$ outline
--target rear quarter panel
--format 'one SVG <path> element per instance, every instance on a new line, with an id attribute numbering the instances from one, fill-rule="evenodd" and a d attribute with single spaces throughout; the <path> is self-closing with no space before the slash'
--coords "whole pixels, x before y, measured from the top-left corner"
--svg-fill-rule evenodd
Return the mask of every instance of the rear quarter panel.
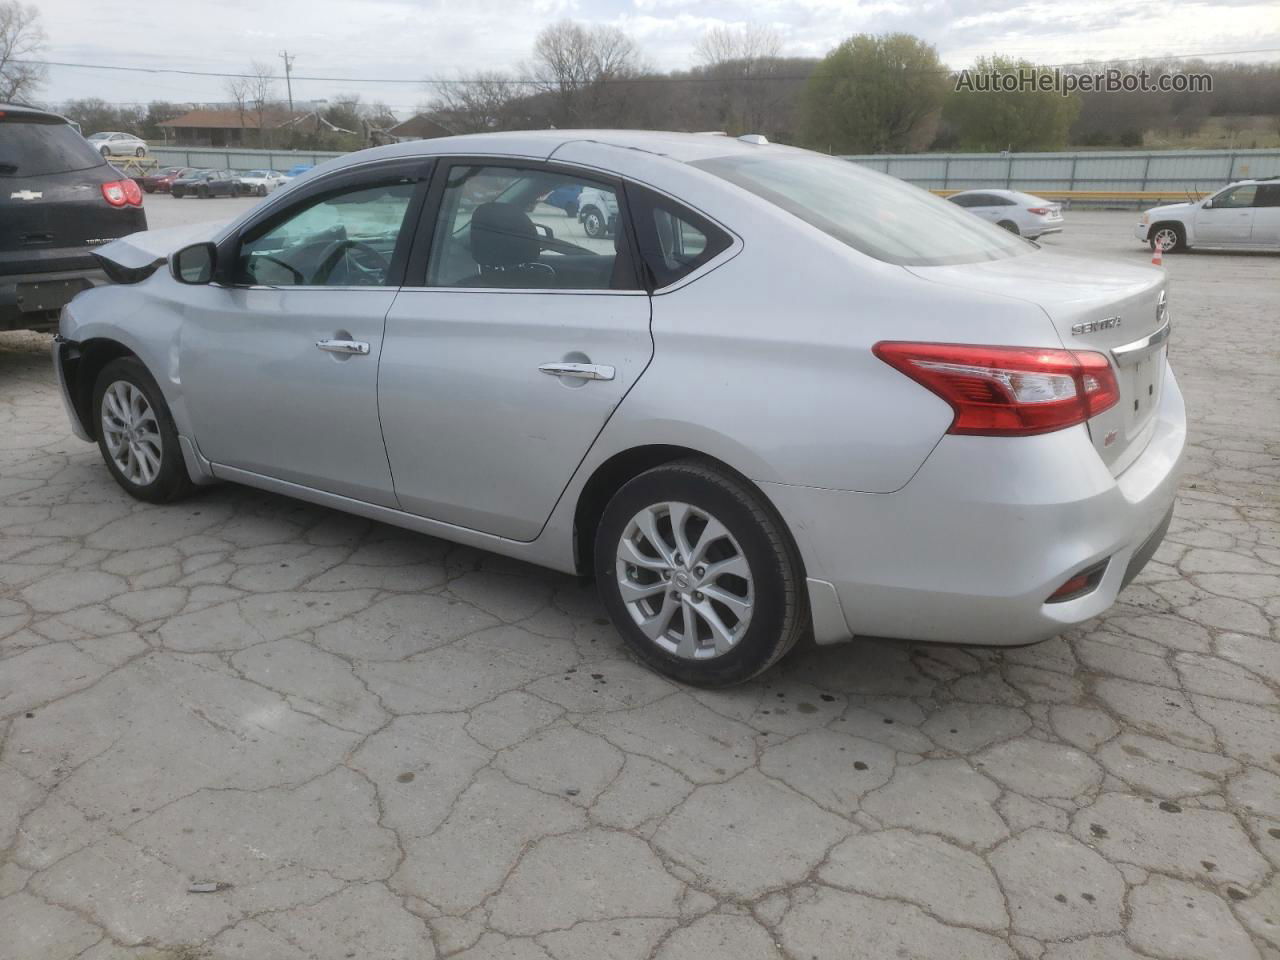
<path id="1" fill-rule="evenodd" d="M 880 340 L 944 341 L 1044 346 L 1059 343 L 1047 317 L 1036 306 L 978 292 L 944 290 L 896 266 L 867 257 L 761 199 L 696 168 L 645 153 L 584 143 L 567 145 L 553 159 L 599 164 L 672 196 L 728 228 L 739 240 L 716 268 L 653 298 L 654 359 L 593 448 L 589 461 L 598 462 L 619 451 L 649 443 L 683 445 L 721 459 L 754 480 L 877 493 L 895 491 L 907 483 L 951 424 L 951 406 L 872 355 L 871 347 Z"/>

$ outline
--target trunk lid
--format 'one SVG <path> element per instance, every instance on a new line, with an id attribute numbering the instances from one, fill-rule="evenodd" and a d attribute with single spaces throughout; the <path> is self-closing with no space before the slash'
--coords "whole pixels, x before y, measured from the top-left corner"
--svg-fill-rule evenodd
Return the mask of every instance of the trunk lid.
<path id="1" fill-rule="evenodd" d="M 1116 476 L 1135 460 L 1149 440 L 1163 388 L 1168 329 L 1165 274 L 1157 269 L 1059 255 L 1045 251 L 1025 255 L 997 261 L 948 266 L 908 268 L 917 275 L 934 282 L 1019 299 L 1039 306 L 1051 321 L 1060 343 L 1044 345 L 1100 352 L 1109 358 L 1120 389 L 1120 402 L 1087 422 L 1095 450 Z"/>

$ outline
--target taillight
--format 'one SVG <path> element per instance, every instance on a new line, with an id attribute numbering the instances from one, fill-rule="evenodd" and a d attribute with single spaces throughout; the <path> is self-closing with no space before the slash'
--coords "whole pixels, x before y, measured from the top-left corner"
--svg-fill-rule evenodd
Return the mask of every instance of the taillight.
<path id="1" fill-rule="evenodd" d="M 131 179 L 126 179 L 101 184 L 101 190 L 105 200 L 114 207 L 123 207 L 127 205 L 141 206 L 143 202 L 143 194 L 137 183 Z"/>
<path id="2" fill-rule="evenodd" d="M 952 434 L 988 436 L 1024 436 L 1051 432 L 1082 423 L 1119 402 L 1119 388 L 1109 360 L 1103 353 L 1014 347 L 884 341 L 873 346 L 875 355 L 945 400 L 956 412 L 948 432 Z"/>
<path id="3" fill-rule="evenodd" d="M 1050 208 L 1042 207 L 1033 207 L 1031 208 L 1027 208 L 1030 213 L 1038 215 L 1046 215 L 1050 213 Z"/>

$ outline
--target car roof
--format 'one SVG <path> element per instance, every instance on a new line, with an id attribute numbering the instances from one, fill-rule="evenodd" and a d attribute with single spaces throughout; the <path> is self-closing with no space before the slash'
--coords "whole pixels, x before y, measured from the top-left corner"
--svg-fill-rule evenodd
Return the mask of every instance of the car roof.
<path id="1" fill-rule="evenodd" d="M 0 115 L 15 117 L 27 117 L 45 122 L 54 121 L 69 122 L 66 117 L 52 112 L 21 104 L 0 102 Z"/>
<path id="2" fill-rule="evenodd" d="M 325 165 L 327 169 L 385 158 L 448 155 L 491 155 L 548 160 L 560 147 L 572 142 L 587 141 L 620 148 L 645 152 L 686 163 L 738 153 L 748 155 L 760 148 L 736 138 L 715 134 L 602 129 L 562 130 L 551 129 L 463 135 L 405 142 L 359 151 L 341 158 L 335 166 Z"/>

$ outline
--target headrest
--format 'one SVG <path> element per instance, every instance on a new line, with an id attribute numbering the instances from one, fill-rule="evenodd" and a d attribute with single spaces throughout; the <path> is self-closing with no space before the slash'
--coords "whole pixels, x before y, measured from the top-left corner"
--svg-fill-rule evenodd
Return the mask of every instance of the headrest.
<path id="1" fill-rule="evenodd" d="M 538 260 L 539 248 L 538 236 L 532 221 L 524 211 L 511 204 L 491 202 L 477 206 L 473 212 L 471 222 L 471 254 L 477 264 L 483 267 L 512 267 Z"/>

